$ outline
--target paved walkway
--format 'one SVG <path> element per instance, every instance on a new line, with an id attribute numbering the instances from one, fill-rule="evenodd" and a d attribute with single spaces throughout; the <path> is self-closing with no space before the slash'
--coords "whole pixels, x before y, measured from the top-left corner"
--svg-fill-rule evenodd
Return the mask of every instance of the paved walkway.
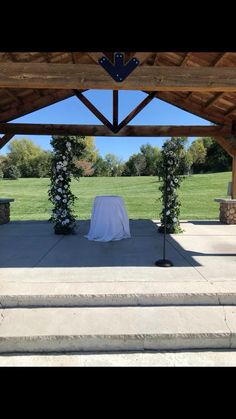
<path id="1" fill-rule="evenodd" d="M 43 221 L 18 221 L 0 226 L 0 239 L 1 243 L 0 262 L 0 281 L 15 282 L 56 282 L 60 283 L 81 282 L 134 282 L 192 282 L 213 282 L 236 281 L 236 225 L 224 225 L 217 221 L 190 221 L 181 223 L 185 233 L 174 235 L 167 235 L 166 257 L 175 264 L 170 268 L 161 268 L 154 265 L 155 261 L 162 258 L 163 235 L 159 234 L 157 230 L 157 222 L 149 220 L 130 220 L 131 239 L 105 243 L 90 241 L 83 237 L 89 230 L 89 221 L 79 221 L 76 234 L 68 236 L 55 235 L 50 223 Z"/>

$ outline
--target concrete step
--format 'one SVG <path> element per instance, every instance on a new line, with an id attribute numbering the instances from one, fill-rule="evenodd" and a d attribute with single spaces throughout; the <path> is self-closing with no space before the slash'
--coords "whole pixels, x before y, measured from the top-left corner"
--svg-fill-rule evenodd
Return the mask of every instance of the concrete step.
<path id="1" fill-rule="evenodd" d="M 25 353 L 0 355 L 0 367 L 42 366 L 49 367 L 67 367 L 116 366 L 132 366 L 136 367 L 143 366 L 161 366 L 159 367 L 173 366 L 236 366 L 236 350 L 190 350 L 186 351 L 180 350 L 178 351 L 133 352 L 109 353 L 80 353 L 54 354 L 50 353 L 38 354 L 27 354 Z"/>
<path id="2" fill-rule="evenodd" d="M 9 282 L 0 282 L 0 307 L 4 308 L 29 307 L 69 307 L 102 306 L 152 306 L 175 305 L 236 305 L 236 281 L 214 282 L 215 283 L 203 282 L 152 282 L 133 281 L 127 282 L 109 282 L 62 283 L 39 283 L 25 282 L 21 283 Z"/>
<path id="3" fill-rule="evenodd" d="M 168 306 L 164 307 L 123 307 L 41 308 L 0 309 L 0 353 L 19 352 L 57 352 L 70 351 L 74 352 L 81 351 L 128 351 L 192 349 L 229 349 L 236 348 L 236 306 Z"/>

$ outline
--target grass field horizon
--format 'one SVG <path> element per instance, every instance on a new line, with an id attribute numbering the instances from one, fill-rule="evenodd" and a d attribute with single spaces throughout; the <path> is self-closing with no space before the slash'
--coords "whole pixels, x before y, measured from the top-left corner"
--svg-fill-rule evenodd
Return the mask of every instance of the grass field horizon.
<path id="1" fill-rule="evenodd" d="M 118 195 L 123 196 L 128 213 L 130 219 L 160 219 L 161 203 L 159 199 L 161 195 L 159 189 L 160 183 L 157 177 L 151 176 L 141 176 L 139 177 L 92 177 L 80 178 L 80 181 L 73 180 L 72 185 L 72 191 L 78 198 L 75 204 L 74 208 L 77 219 L 90 219 L 94 197 L 98 195 Z M 179 192 L 181 203 L 180 219 L 185 220 L 205 220 L 218 219 L 219 215 L 219 203 L 214 202 L 214 198 L 219 197 L 226 197 L 228 182 L 231 181 L 231 172 L 222 172 L 220 173 L 202 174 L 186 176 L 181 185 Z M 48 199 L 48 191 L 50 183 L 49 178 L 21 178 L 17 180 L 0 180 L 0 197 L 12 198 L 16 200 L 11 205 L 11 220 L 45 220 L 49 219 L 52 206 Z"/>

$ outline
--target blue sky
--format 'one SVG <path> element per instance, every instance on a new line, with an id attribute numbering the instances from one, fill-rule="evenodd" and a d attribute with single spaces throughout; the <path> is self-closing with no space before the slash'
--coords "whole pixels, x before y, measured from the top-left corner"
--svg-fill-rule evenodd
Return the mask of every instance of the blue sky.
<path id="1" fill-rule="evenodd" d="M 17 119 L 13 122 L 20 123 L 44 123 L 77 124 L 102 124 L 77 97 L 70 98 Z M 153 99 L 130 123 L 130 125 L 210 125 L 210 122 L 191 114 L 181 110 L 158 99 Z M 108 153 L 113 153 L 124 160 L 128 159 L 130 155 L 139 152 L 140 146 L 147 143 L 160 147 L 167 138 L 139 137 L 95 137 L 95 144 L 102 158 Z M 106 90 L 91 90 L 83 94 L 112 122 L 112 91 Z M 145 93 L 138 91 L 119 91 L 119 122 L 140 102 L 146 97 Z M 24 135 L 26 136 L 19 135 L 14 138 L 27 138 L 32 140 L 46 150 L 50 150 L 50 136 Z M 0 155 L 8 153 L 8 144 L 0 151 Z M 189 138 L 189 143 L 195 138 Z"/>

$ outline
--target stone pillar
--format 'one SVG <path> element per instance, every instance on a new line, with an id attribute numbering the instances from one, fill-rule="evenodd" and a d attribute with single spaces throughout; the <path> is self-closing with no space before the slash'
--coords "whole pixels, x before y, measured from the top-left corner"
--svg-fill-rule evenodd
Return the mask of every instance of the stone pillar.
<path id="1" fill-rule="evenodd" d="M 0 206 L 0 224 L 4 224 L 9 222 L 10 220 L 10 204 L 8 203 L 1 203 Z"/>
<path id="2" fill-rule="evenodd" d="M 236 199 L 226 199 L 216 198 L 215 200 L 216 202 L 220 202 L 220 211 L 219 218 L 222 223 L 227 224 L 236 224 Z"/>
<path id="3" fill-rule="evenodd" d="M 15 200 L 13 199 L 0 199 L 0 225 L 3 224 L 8 223 L 10 220 L 10 202 L 12 202 Z"/>

